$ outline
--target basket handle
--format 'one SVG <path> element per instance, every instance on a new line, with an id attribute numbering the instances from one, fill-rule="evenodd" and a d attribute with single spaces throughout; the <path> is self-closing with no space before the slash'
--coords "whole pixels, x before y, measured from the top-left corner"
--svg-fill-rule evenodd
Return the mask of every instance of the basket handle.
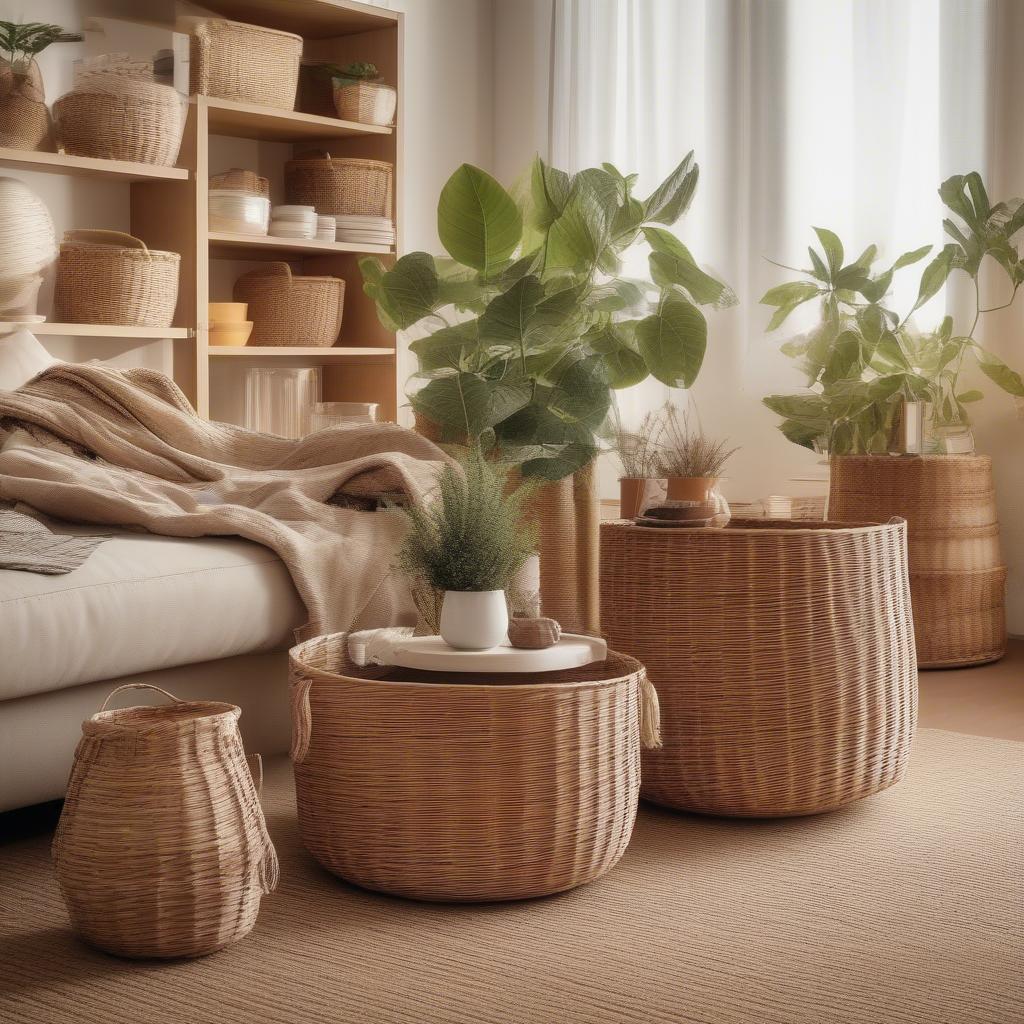
<path id="1" fill-rule="evenodd" d="M 140 249 L 148 258 L 151 254 L 145 243 L 140 239 L 127 233 L 102 229 L 75 229 L 66 231 L 63 236 L 65 241 L 77 241 L 124 244 L 126 247 Z"/>
<path id="2" fill-rule="evenodd" d="M 293 277 L 290 266 L 287 263 L 274 261 L 267 263 L 265 267 L 256 270 L 250 271 L 243 275 L 239 280 L 244 278 L 253 279 L 258 279 L 263 277 L 276 276 L 286 278 L 290 289 Z"/>
<path id="3" fill-rule="evenodd" d="M 304 152 L 295 156 L 294 159 L 299 160 L 314 157 L 325 157 L 329 163 L 332 161 L 332 154 L 325 149 L 319 148 L 304 151 Z"/>
<path id="4" fill-rule="evenodd" d="M 182 703 L 183 701 L 167 691 L 157 686 L 146 683 L 136 683 L 122 684 L 116 688 L 108 695 L 100 709 L 101 713 L 106 710 L 109 703 L 114 696 L 123 691 L 137 689 L 147 689 L 162 694 L 174 703 Z"/>

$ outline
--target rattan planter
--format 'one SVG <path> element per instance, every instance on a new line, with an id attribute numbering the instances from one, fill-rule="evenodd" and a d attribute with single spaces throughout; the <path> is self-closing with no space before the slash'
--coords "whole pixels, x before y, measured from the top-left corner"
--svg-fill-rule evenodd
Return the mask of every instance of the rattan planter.
<path id="1" fill-rule="evenodd" d="M 897 783 L 905 771 L 916 721 L 917 687 L 903 523 L 853 526 L 765 520 L 734 520 L 724 529 L 656 529 L 609 522 L 601 526 L 601 623 L 609 643 L 643 661 L 658 691 L 663 713 L 663 749 L 643 753 L 643 796 L 662 805 L 699 812 L 740 816 L 782 816 L 810 814 L 837 808 Z"/>
<path id="2" fill-rule="evenodd" d="M 397 92 L 394 87 L 378 82 L 343 80 L 335 80 L 333 87 L 333 98 L 337 116 L 341 119 L 367 124 L 382 126 L 392 125 L 397 107 Z"/>
<path id="3" fill-rule="evenodd" d="M 345 288 L 345 282 L 339 278 L 323 276 L 294 276 L 287 263 L 275 263 L 238 277 L 233 290 L 234 301 L 247 303 L 254 328 L 248 345 L 329 347 L 335 343 L 341 330 Z"/>
<path id="4" fill-rule="evenodd" d="M 1006 569 L 1001 556 L 991 461 L 985 456 L 939 455 L 897 459 L 885 456 L 846 456 L 831 459 L 830 518 L 840 520 L 897 515 L 907 519 L 910 584 L 914 613 L 918 663 L 921 668 L 955 667 L 986 663 L 1003 657 L 1006 649 L 1005 598 Z"/>
<path id="5" fill-rule="evenodd" d="M 173 703 L 169 706 L 102 710 L 84 723 L 53 848 L 58 882 L 75 929 L 92 944 L 114 954 L 136 958 L 194 957 L 213 952 L 243 937 L 254 927 L 262 895 L 276 887 L 278 866 L 236 727 L 241 710 L 227 703 L 179 701 L 161 690 Z M 137 688 L 158 689 L 144 684 L 130 684 L 114 691 Z"/>
<path id="6" fill-rule="evenodd" d="M 306 847 L 326 869 L 363 887 L 424 900 L 463 901 L 523 899 L 567 890 L 601 876 L 619 860 L 629 842 L 638 800 L 642 704 L 648 708 L 647 731 L 654 728 L 641 665 L 629 658 L 611 653 L 605 663 L 567 672 L 531 676 L 467 677 L 466 682 L 430 682 L 439 675 L 398 669 L 357 669 L 344 663 L 344 637 L 337 635 L 311 640 L 292 649 L 293 754 L 300 829 Z"/>
<path id="7" fill-rule="evenodd" d="M 319 214 L 332 215 L 359 215 L 392 218 L 392 204 L 394 169 L 391 163 L 379 160 L 333 157 L 325 152 L 317 151 L 287 161 L 285 165 L 285 186 L 287 203 L 314 206 Z"/>

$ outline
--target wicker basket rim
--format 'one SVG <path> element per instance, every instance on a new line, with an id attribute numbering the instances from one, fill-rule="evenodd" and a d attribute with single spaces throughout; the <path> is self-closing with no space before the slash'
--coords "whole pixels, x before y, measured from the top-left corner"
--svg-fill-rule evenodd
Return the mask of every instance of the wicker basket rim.
<path id="1" fill-rule="evenodd" d="M 973 579 L 990 577 L 995 578 L 1008 576 L 1008 567 L 1006 564 L 979 569 L 930 570 L 922 571 L 912 569 L 910 575 L 911 581 L 929 582 L 927 581 L 940 581 L 945 579 L 962 581 L 966 578 Z"/>
<path id="2" fill-rule="evenodd" d="M 981 454 L 949 453 L 916 454 L 912 456 L 895 456 L 884 453 L 863 455 L 835 455 L 829 457 L 833 461 L 872 463 L 887 462 L 897 466 L 907 467 L 919 462 L 939 463 L 959 460 L 991 464 L 991 456 Z"/>
<path id="3" fill-rule="evenodd" d="M 241 708 L 226 702 L 204 701 L 180 701 L 174 704 L 158 706 L 139 705 L 98 712 L 83 723 L 83 734 L 102 737 L 127 732 L 147 732 L 157 730 L 178 730 L 185 727 L 190 727 L 199 722 L 215 726 L 225 721 L 237 721 L 241 715 Z"/>
<path id="4" fill-rule="evenodd" d="M 214 17 L 210 18 L 198 19 L 194 24 L 191 34 L 199 36 L 207 31 L 213 26 L 229 27 L 233 29 L 239 28 L 259 33 L 272 34 L 281 37 L 302 42 L 302 37 L 294 33 L 243 22 L 239 22 L 228 19 Z"/>
<path id="5" fill-rule="evenodd" d="M 610 521 L 601 524 L 601 528 L 642 532 L 646 535 L 700 537 L 704 538 L 727 536 L 731 534 L 773 534 L 779 536 L 798 536 L 815 533 L 833 535 L 869 533 L 887 531 L 894 527 L 905 527 L 906 519 L 894 516 L 888 522 L 791 519 L 766 519 L 736 517 L 723 527 L 702 529 L 651 527 L 639 526 L 627 521 Z"/>
<path id="6" fill-rule="evenodd" d="M 367 158 L 345 157 L 338 157 L 328 153 L 320 155 L 307 153 L 299 155 L 287 161 L 285 166 L 292 166 L 298 164 L 314 164 L 323 166 L 338 165 L 391 169 L 394 165 L 388 161 Z"/>

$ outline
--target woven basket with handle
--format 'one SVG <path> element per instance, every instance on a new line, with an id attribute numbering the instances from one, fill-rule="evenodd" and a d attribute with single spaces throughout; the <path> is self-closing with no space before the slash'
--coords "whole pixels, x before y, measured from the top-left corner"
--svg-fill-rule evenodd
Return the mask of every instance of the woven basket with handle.
<path id="1" fill-rule="evenodd" d="M 76 750 L 66 799 L 52 847 L 57 879 L 75 929 L 91 943 L 109 952 L 132 958 L 194 957 L 210 953 L 242 938 L 254 927 L 262 895 L 277 887 L 278 864 L 259 803 L 257 787 L 246 761 L 237 725 L 240 708 L 223 702 L 183 701 L 149 684 L 130 684 L 114 689 L 100 711 L 82 724 L 83 735 Z M 153 689 L 172 701 L 169 705 L 106 710 L 111 697 L 125 689 Z"/>
<path id="2" fill-rule="evenodd" d="M 419 899 L 462 901 L 523 899 L 565 890 L 595 879 L 616 864 L 629 842 L 637 806 L 641 743 L 657 743 L 657 700 L 638 662 L 610 651 L 606 661 L 574 670 L 533 675 L 474 675 L 448 681 L 444 675 L 391 668 L 355 668 L 345 658 L 345 636 L 338 634 L 307 641 L 290 651 L 294 765 L 300 829 L 306 847 L 325 868 L 361 886 Z"/>
<path id="3" fill-rule="evenodd" d="M 180 255 L 172 252 L 151 250 L 139 239 L 125 233 L 100 230 L 78 230 L 65 232 L 58 257 L 54 301 L 56 319 L 66 322 L 166 327 L 172 325 L 178 294 Z"/>
<path id="4" fill-rule="evenodd" d="M 233 291 L 234 301 L 248 303 L 248 314 L 254 325 L 248 345 L 330 347 L 338 340 L 342 322 L 345 287 L 344 279 L 326 276 L 295 276 L 286 262 L 274 262 L 243 275 L 236 280 Z"/>
<path id="5" fill-rule="evenodd" d="M 288 204 L 313 205 L 318 213 L 329 215 L 356 215 L 386 217 L 392 216 L 394 166 L 389 162 L 371 159 L 335 157 L 323 151 L 308 152 L 285 163 L 285 187 Z"/>
<path id="6" fill-rule="evenodd" d="M 663 713 L 663 748 L 643 754 L 643 797 L 664 805 L 703 813 L 760 817 L 810 814 L 837 808 L 897 783 L 906 771 L 916 719 L 917 682 L 903 522 L 858 525 L 823 522 L 733 519 L 726 528 L 664 529 L 609 522 L 601 525 L 601 621 L 609 643 L 643 661 L 658 691 Z"/>

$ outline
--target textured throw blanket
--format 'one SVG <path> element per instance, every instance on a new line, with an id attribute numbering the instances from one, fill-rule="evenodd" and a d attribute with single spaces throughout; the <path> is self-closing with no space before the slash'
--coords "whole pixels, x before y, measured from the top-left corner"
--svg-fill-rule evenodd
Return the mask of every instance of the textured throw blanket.
<path id="1" fill-rule="evenodd" d="M 47 525 L 34 516 L 0 504 L 0 569 L 10 569 L 48 575 L 64 575 L 77 569 L 109 535 L 68 535 L 52 532 Z"/>
<path id="2" fill-rule="evenodd" d="M 404 517 L 395 510 L 368 511 L 378 497 L 395 496 L 417 502 L 432 488 L 442 451 L 419 435 L 390 423 L 326 429 L 296 442 L 199 419 L 175 383 L 155 371 L 60 363 L 16 391 L 0 391 L 0 420 L 9 428 L 27 430 L 41 446 L 8 443 L 0 453 L 0 500 L 20 502 L 53 516 L 79 522 L 140 528 L 158 534 L 183 537 L 237 535 L 267 546 L 285 562 L 308 612 L 310 622 L 299 631 L 300 639 L 331 632 L 412 622 L 416 617 L 406 583 L 391 567 L 405 530 Z"/>

